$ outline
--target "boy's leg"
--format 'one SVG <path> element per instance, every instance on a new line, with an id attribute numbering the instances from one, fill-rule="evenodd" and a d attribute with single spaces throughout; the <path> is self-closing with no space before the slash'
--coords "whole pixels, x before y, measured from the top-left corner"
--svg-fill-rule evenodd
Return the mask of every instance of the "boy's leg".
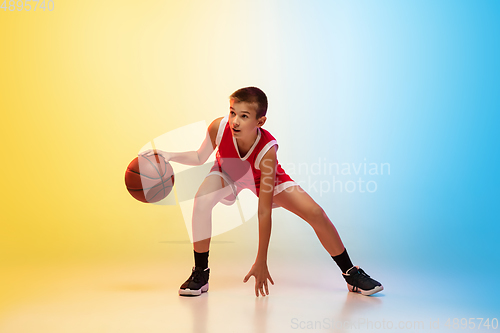
<path id="1" fill-rule="evenodd" d="M 342 254 L 344 250 L 344 246 L 335 227 L 321 207 L 299 186 L 292 186 L 274 196 L 273 202 L 300 217 L 310 224 L 314 230 L 323 246 L 331 256 L 336 256 Z"/>
<path id="2" fill-rule="evenodd" d="M 365 295 L 370 295 L 383 290 L 383 286 L 377 281 L 372 279 L 361 269 L 357 266 L 353 266 L 348 256 L 343 244 L 337 231 L 333 224 L 323 210 L 299 185 L 290 187 L 274 196 L 273 202 L 299 216 L 309 223 L 313 228 L 323 246 L 337 263 L 341 269 L 349 290 L 355 292 L 359 292 Z"/>
<path id="3" fill-rule="evenodd" d="M 211 224 L 212 209 L 220 200 L 233 194 L 231 187 L 224 180 L 220 175 L 209 175 L 204 180 L 196 194 L 194 202 L 192 226 L 193 238 L 193 244 L 195 259 L 195 265 L 192 270 L 191 276 L 182 284 L 179 290 L 179 295 L 186 296 L 197 296 L 204 292 L 208 291 L 209 268 L 208 267 L 208 254 L 211 236 Z"/>
<path id="4" fill-rule="evenodd" d="M 212 225 L 212 208 L 222 199 L 233 194 L 231 187 L 227 183 L 221 176 L 212 174 L 206 177 L 197 192 L 195 197 L 194 204 L 192 222 L 193 242 L 194 250 L 200 253 L 208 251 L 210 245 Z"/>

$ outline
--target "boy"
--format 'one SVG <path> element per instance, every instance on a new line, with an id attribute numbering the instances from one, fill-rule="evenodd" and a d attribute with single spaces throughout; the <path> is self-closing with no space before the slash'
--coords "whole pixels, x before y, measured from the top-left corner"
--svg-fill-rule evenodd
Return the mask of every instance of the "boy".
<path id="1" fill-rule="evenodd" d="M 269 294 L 268 281 L 274 284 L 267 266 L 267 253 L 271 230 L 271 209 L 280 206 L 302 218 L 312 226 L 323 246 L 340 268 L 350 291 L 370 295 L 383 290 L 382 285 L 368 276 L 362 269 L 353 265 L 339 236 L 336 229 L 323 210 L 304 190 L 287 175 L 277 161 L 277 142 L 269 132 L 262 128 L 265 122 L 268 103 L 266 95 L 257 87 L 248 87 L 237 90 L 230 97 L 230 114 L 216 119 L 209 125 L 206 138 L 197 151 L 173 153 L 155 150 L 167 160 L 189 165 L 202 165 L 218 146 L 215 164 L 200 187 L 195 197 L 193 215 L 193 240 L 195 265 L 189 278 L 180 286 L 179 295 L 188 296 L 197 296 L 208 290 L 209 271 L 208 264 L 208 256 L 211 233 L 211 211 L 218 202 L 229 204 L 234 202 L 238 193 L 244 188 L 250 188 L 258 197 L 259 243 L 256 261 L 242 282 L 247 282 L 252 275 L 255 279 L 255 294 L 265 296 Z M 141 153 L 146 156 L 154 154 L 153 149 Z"/>

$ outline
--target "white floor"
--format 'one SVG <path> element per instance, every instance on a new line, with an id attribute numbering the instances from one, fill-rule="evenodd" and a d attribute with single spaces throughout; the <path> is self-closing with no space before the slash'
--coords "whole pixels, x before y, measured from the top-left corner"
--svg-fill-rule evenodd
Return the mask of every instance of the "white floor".
<path id="1" fill-rule="evenodd" d="M 351 331 L 355 330 L 384 332 L 397 329 L 411 332 L 432 330 L 446 332 L 453 331 L 453 326 L 445 327 L 447 318 L 488 318 L 499 317 L 498 306 L 494 309 L 488 298 L 477 297 L 479 289 L 456 283 L 447 286 L 444 280 L 436 280 L 428 276 L 417 276 L 396 270 L 385 276 L 382 271 L 368 272 L 383 282 L 385 290 L 375 296 L 368 297 L 348 292 L 340 275 L 331 273 L 336 271 L 336 267 L 329 269 L 316 264 L 276 265 L 272 274 L 275 281 L 269 296 L 256 298 L 253 292 L 253 279 L 246 284 L 241 281 L 250 268 L 230 258 L 232 265 L 225 261 L 211 264 L 212 271 L 209 292 L 199 297 L 181 297 L 177 295 L 178 286 L 188 277 L 190 268 L 180 264 L 153 263 L 80 267 L 70 271 L 66 269 L 47 268 L 36 273 L 39 285 L 17 295 L 17 301 L 13 301 L 0 312 L 0 332 L 26 333 L 39 332 L 63 333 L 98 332 L 291 332 Z M 471 331 L 500 331 L 483 327 Z M 463 285 L 463 290 L 456 290 L 457 286 Z"/>
<path id="2" fill-rule="evenodd" d="M 445 262 L 433 269 L 424 269 L 423 265 L 439 261 L 426 257 L 427 263 L 405 260 L 405 252 L 398 253 L 391 258 L 375 246 L 381 241 L 359 236 L 349 238 L 349 232 L 344 233 L 351 256 L 368 273 L 384 285 L 385 291 L 369 297 L 348 292 L 339 270 L 320 244 L 309 226 L 277 211 L 274 225 L 268 263 L 275 285 L 270 287 L 270 296 L 255 298 L 253 277 L 246 285 L 242 281 L 252 265 L 258 241 L 256 222 L 251 222 L 213 239 L 210 251 L 210 290 L 199 297 L 178 297 L 178 288 L 190 274 L 192 262 L 192 245 L 186 240 L 168 240 L 168 235 L 159 235 L 151 257 L 145 256 L 150 262 L 133 261 L 120 263 L 116 261 L 68 266 L 13 267 L 0 273 L 0 333 L 98 333 L 231 332 L 320 332 L 324 331 L 347 332 L 353 331 L 382 332 L 388 331 L 433 332 L 471 331 L 476 332 L 499 332 L 500 307 L 495 294 L 498 277 L 495 266 L 482 267 L 476 272 L 464 263 L 463 269 L 454 267 L 454 273 Z M 292 230 L 290 223 L 296 223 Z"/>

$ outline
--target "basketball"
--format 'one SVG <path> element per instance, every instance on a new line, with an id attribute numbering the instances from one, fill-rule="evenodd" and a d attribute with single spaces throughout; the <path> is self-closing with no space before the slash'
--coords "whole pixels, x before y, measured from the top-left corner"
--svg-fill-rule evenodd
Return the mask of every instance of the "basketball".
<path id="1" fill-rule="evenodd" d="M 145 203 L 155 203 L 165 198 L 172 190 L 174 183 L 174 174 L 171 165 L 160 155 L 157 154 L 145 157 L 141 155 L 132 160 L 128 166 L 125 175 L 125 184 L 130 194 L 136 199 Z"/>

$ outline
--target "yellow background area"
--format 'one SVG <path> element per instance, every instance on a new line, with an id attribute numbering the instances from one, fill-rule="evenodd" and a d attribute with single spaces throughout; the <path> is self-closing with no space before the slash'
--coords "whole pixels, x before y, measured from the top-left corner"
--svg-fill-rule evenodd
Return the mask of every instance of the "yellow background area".
<path id="1" fill-rule="evenodd" d="M 163 133 L 200 120 L 210 121 L 228 111 L 228 96 L 235 90 L 244 86 L 255 85 L 266 88 L 258 79 L 262 73 L 269 73 L 273 66 L 269 61 L 259 68 L 240 65 L 261 62 L 266 55 L 246 41 L 251 36 L 265 33 L 266 23 L 251 26 L 244 23 L 255 19 L 253 9 L 234 2 L 125 1 L 113 2 L 93 1 L 75 2 L 55 0 L 53 11 L 0 11 L 1 46 L 0 61 L 0 89 L 2 164 L 0 259 L 7 272 L 3 279 L 20 280 L 24 267 L 43 267 L 90 262 L 178 258 L 179 254 L 164 249 L 161 242 L 189 241 L 178 206 L 158 206 L 137 202 L 126 190 L 124 180 L 125 169 L 143 145 Z M 186 244 L 183 254 L 185 260 L 192 261 L 192 252 Z"/>
<path id="2" fill-rule="evenodd" d="M 169 233 L 173 239 L 186 237 L 176 207 L 157 207 L 136 202 L 127 192 L 124 183 L 125 168 L 144 144 L 161 134 L 196 121 L 205 120 L 209 122 L 227 112 L 229 95 L 244 84 L 237 79 L 251 69 L 238 68 L 239 75 L 232 75 L 242 58 L 233 55 L 245 53 L 244 58 L 250 58 L 258 52 L 237 42 L 245 29 L 226 30 L 228 20 L 234 23 L 252 14 L 248 11 L 238 18 L 224 15 L 224 6 L 234 6 L 229 3 L 217 3 L 161 1 L 142 3 L 135 1 L 105 2 L 99 1 L 69 2 L 55 1 L 54 11 L 1 12 L 1 52 L 2 166 L 2 252 L 2 261 L 11 263 L 70 260 L 128 253 L 134 255 L 148 250 L 137 243 L 148 243 L 156 232 Z"/>

